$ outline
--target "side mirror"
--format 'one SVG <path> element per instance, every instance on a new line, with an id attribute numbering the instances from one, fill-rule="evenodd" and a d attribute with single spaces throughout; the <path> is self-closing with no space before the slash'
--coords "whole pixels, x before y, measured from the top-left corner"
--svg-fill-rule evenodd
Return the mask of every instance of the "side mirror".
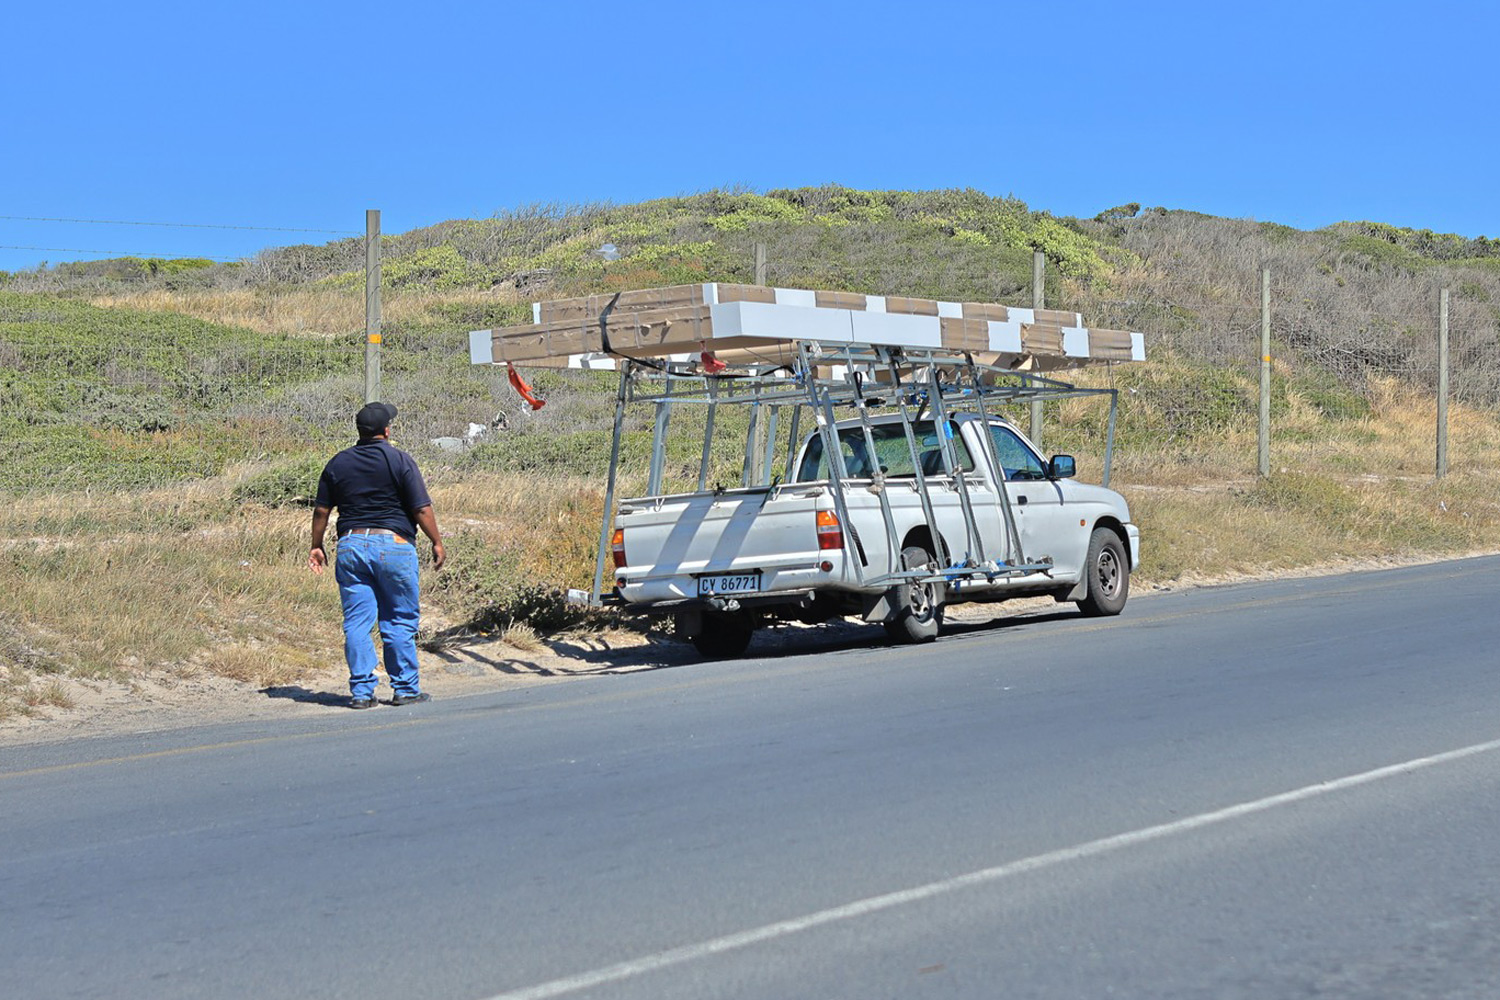
<path id="1" fill-rule="evenodd" d="M 1076 477 L 1076 464 L 1073 456 L 1060 454 L 1052 457 L 1048 464 L 1048 478 L 1056 480 Z"/>

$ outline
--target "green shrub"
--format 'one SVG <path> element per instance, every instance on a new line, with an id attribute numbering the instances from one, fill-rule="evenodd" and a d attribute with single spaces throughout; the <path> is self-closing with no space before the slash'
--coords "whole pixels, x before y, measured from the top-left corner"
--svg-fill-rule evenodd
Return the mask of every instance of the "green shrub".
<path id="1" fill-rule="evenodd" d="M 1346 522 L 1357 514 L 1359 508 L 1356 496 L 1350 489 L 1335 481 L 1315 475 L 1298 472 L 1280 472 L 1259 479 L 1249 489 L 1233 492 L 1236 499 L 1244 505 L 1291 513 L 1301 513 L 1315 516 L 1320 522 L 1332 524 Z"/>
<path id="2" fill-rule="evenodd" d="M 417 285 L 441 289 L 481 286 L 490 283 L 490 277 L 483 268 L 463 258 L 452 245 L 446 244 L 419 250 L 411 254 L 382 262 L 381 279 L 383 286 L 394 288 Z"/>
<path id="3" fill-rule="evenodd" d="M 255 503 L 270 507 L 313 507 L 319 478 L 327 460 L 326 456 L 308 455 L 282 461 L 261 472 L 248 477 L 232 490 L 231 499 L 237 503 Z"/>
<path id="4" fill-rule="evenodd" d="M 1337 376 L 1323 369 L 1311 369 L 1297 374 L 1285 382 L 1285 390 L 1300 396 L 1326 416 L 1334 419 L 1349 420 L 1366 418 L 1372 412 L 1368 398 L 1339 380 Z"/>
<path id="5" fill-rule="evenodd" d="M 502 631 L 513 624 L 525 624 L 540 633 L 553 633 L 590 624 L 598 626 L 613 620 L 615 616 L 607 612 L 568 603 L 565 589 L 537 584 L 514 585 L 476 610 L 464 623 L 466 628 L 482 632 Z"/>

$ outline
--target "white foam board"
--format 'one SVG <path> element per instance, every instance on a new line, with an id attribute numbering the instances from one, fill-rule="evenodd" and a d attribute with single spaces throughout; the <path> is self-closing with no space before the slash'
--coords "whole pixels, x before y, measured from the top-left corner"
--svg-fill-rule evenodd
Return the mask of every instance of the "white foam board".
<path id="1" fill-rule="evenodd" d="M 1011 319 L 1004 322 L 988 321 L 989 349 L 994 352 L 1017 354 L 1022 353 L 1021 328 L 1021 320 Z"/>
<path id="2" fill-rule="evenodd" d="M 469 349 L 472 364 L 493 364 L 493 330 L 478 330 L 469 332 Z"/>
<path id="3" fill-rule="evenodd" d="M 814 291 L 806 290 L 775 288 L 774 290 L 776 304 L 809 308 L 816 308 L 816 295 Z"/>
<path id="4" fill-rule="evenodd" d="M 1073 327 L 1071 328 L 1062 328 L 1063 353 L 1066 357 L 1077 358 L 1089 358 L 1090 352 L 1088 330 L 1084 328 Z"/>
<path id="5" fill-rule="evenodd" d="M 808 340 L 846 342 L 852 341 L 851 313 L 847 310 L 808 308 L 770 303 L 732 302 L 710 306 L 712 333 L 715 339 L 744 336 L 776 340 Z"/>
<path id="6" fill-rule="evenodd" d="M 912 347 L 941 348 L 941 324 L 937 317 L 850 311 L 851 327 L 851 338 L 854 343 L 867 343 L 891 346 L 895 345 Z"/>

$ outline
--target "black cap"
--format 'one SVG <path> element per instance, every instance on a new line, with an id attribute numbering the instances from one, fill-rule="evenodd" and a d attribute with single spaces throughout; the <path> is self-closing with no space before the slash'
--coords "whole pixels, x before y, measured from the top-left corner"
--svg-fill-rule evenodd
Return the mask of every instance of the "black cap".
<path id="1" fill-rule="evenodd" d="M 372 402 L 364 405 L 355 416 L 355 426 L 362 436 L 374 436 L 383 432 L 397 416 L 397 410 L 394 405 L 380 402 Z"/>

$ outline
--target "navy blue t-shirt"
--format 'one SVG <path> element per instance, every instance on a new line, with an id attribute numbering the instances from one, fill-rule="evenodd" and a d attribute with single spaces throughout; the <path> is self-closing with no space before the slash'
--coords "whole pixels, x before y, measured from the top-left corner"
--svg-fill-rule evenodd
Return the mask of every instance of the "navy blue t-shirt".
<path id="1" fill-rule="evenodd" d="M 431 503 L 424 481 L 413 458 L 380 438 L 359 443 L 338 453 L 326 465 L 320 477 L 315 503 L 318 507 L 338 508 L 336 534 L 341 535 L 353 528 L 384 528 L 413 540 L 417 530 L 413 514 Z"/>

